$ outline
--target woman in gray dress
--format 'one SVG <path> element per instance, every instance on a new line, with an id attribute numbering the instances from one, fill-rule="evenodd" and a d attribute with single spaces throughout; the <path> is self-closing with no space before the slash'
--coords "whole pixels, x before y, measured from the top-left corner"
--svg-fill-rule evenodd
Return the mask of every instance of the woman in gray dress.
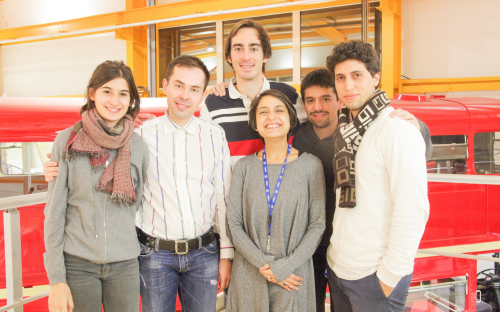
<path id="1" fill-rule="evenodd" d="M 318 245 L 325 227 L 324 192 L 324 181 L 322 165 L 319 159 L 309 153 L 301 153 L 287 144 L 292 129 L 297 123 L 296 111 L 287 97 L 279 91 L 269 90 L 262 93 L 252 102 L 249 113 L 249 125 L 258 132 L 265 145 L 264 149 L 241 159 L 235 166 L 229 196 L 229 206 L 226 214 L 228 234 L 235 247 L 235 253 L 226 307 L 226 311 L 316 311 L 312 256 Z"/>

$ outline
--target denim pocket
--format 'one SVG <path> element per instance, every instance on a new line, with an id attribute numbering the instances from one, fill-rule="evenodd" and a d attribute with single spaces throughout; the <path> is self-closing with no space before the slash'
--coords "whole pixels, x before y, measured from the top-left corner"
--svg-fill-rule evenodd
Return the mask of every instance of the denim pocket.
<path id="1" fill-rule="evenodd" d="M 218 252 L 217 240 L 214 240 L 213 242 L 202 247 L 202 249 L 206 252 L 210 254 L 214 254 Z"/>
<path id="2" fill-rule="evenodd" d="M 385 294 L 382 288 L 381 283 L 377 275 L 376 276 L 377 272 L 376 271 L 373 275 L 372 283 L 373 286 L 378 293 L 378 294 L 382 296 L 383 298 L 388 299 L 388 298 Z M 377 284 L 375 285 L 373 285 L 373 284 Z"/>
<path id="3" fill-rule="evenodd" d="M 146 246 L 141 243 L 140 242 L 141 251 L 139 257 L 149 257 L 154 251 L 155 250 L 151 247 Z"/>

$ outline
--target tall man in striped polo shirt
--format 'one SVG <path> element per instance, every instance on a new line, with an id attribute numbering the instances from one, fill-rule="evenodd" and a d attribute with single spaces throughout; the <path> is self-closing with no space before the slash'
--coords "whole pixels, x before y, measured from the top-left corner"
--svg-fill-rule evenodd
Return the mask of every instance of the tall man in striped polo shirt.
<path id="1" fill-rule="evenodd" d="M 262 92 L 271 89 L 279 90 L 287 96 L 295 106 L 299 123 L 307 121 L 302 102 L 295 88 L 285 83 L 267 81 L 264 75 L 266 62 L 272 57 L 271 41 L 268 34 L 261 24 L 251 19 L 244 19 L 237 23 L 233 28 L 227 38 L 225 48 L 225 55 L 227 63 L 233 68 L 235 76 L 231 80 L 227 88 L 223 91 L 221 97 L 213 94 L 207 96 L 199 116 L 203 119 L 213 121 L 218 124 L 225 130 L 231 156 L 231 163 L 233 167 L 239 159 L 263 149 L 263 145 L 256 131 L 248 125 L 248 113 L 251 102 Z"/>

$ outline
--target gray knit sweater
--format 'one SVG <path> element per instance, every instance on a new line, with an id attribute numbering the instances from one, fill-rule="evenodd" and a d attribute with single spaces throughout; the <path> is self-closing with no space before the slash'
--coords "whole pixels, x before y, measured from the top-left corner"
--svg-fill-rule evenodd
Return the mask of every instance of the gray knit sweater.
<path id="1" fill-rule="evenodd" d="M 260 311 L 314 311 L 316 307 L 312 256 L 318 245 L 325 227 L 325 199 L 323 169 L 320 160 L 311 154 L 304 153 L 295 160 L 287 164 L 273 213 L 271 235 L 271 245 L 277 256 L 275 261 L 269 262 L 263 252 L 266 248 L 268 235 L 268 217 L 269 209 L 265 194 L 262 162 L 254 153 L 238 161 L 233 174 L 229 197 L 228 209 L 226 214 L 228 234 L 235 248 L 235 254 L 231 276 L 226 311 Z M 278 281 L 282 281 L 292 273 L 304 279 L 298 291 L 289 292 L 278 285 L 267 281 L 257 270 L 268 262 L 272 271 Z M 268 164 L 270 191 L 273 192 L 281 169 L 281 164 Z"/>
<path id="2" fill-rule="evenodd" d="M 103 169 L 91 169 L 89 157 L 79 157 L 69 163 L 61 159 L 71 132 L 71 127 L 59 133 L 56 138 L 51 152 L 52 160 L 58 162 L 59 166 L 58 176 L 49 183 L 44 225 L 45 247 L 44 262 L 50 285 L 66 281 L 66 275 L 64 253 L 70 254 L 85 259 L 94 263 L 110 263 L 132 259 L 139 256 L 140 250 L 135 228 L 135 216 L 143 195 L 143 186 L 146 176 L 149 159 L 147 147 L 139 135 L 134 134 L 131 152 L 131 175 L 137 199 L 137 204 L 132 206 L 116 203 L 110 199 L 110 194 L 95 190 L 103 173 Z M 116 156 L 117 150 L 111 152 L 110 161 Z"/>

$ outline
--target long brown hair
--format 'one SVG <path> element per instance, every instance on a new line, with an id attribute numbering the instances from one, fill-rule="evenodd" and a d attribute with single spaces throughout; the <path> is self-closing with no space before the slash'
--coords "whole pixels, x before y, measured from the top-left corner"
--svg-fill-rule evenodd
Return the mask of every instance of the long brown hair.
<path id="1" fill-rule="evenodd" d="M 89 98 L 95 93 L 96 90 L 111 80 L 118 78 L 124 78 L 127 82 L 129 88 L 130 100 L 130 105 L 127 112 L 129 114 L 134 118 L 136 117 L 140 110 L 140 97 L 130 68 L 121 61 L 113 61 L 107 60 L 96 67 L 90 79 L 85 92 L 86 100 L 86 104 L 83 105 L 80 111 L 80 115 L 85 111 L 95 107 L 95 102 Z"/>

